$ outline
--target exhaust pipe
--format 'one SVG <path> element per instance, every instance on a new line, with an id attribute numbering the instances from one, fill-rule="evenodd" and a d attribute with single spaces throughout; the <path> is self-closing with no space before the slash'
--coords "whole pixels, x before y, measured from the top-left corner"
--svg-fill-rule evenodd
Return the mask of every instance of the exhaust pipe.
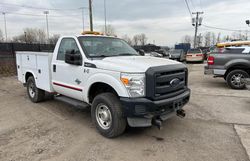
<path id="1" fill-rule="evenodd" d="M 177 110 L 177 116 L 182 117 L 180 118 L 184 118 L 186 115 L 185 111 L 181 109 L 182 110 Z"/>
<path id="2" fill-rule="evenodd" d="M 162 127 L 162 120 L 161 119 L 153 118 L 152 121 L 152 125 L 155 125 L 160 131 Z"/>

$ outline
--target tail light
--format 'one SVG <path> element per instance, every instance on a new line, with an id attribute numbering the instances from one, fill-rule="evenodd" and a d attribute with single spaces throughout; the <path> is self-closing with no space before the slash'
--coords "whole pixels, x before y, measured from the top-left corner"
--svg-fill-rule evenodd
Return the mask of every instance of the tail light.
<path id="1" fill-rule="evenodd" d="M 202 58 L 203 54 L 196 54 L 196 56 L 201 56 Z"/>
<path id="2" fill-rule="evenodd" d="M 213 65 L 214 63 L 214 57 L 213 56 L 209 56 L 207 61 L 208 65 Z"/>

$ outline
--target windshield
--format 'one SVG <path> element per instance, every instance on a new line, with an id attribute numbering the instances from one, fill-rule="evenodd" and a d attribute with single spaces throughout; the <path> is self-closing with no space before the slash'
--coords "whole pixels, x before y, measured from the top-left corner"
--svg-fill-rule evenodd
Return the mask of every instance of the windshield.
<path id="1" fill-rule="evenodd" d="M 85 37 L 79 37 L 79 40 L 82 47 L 85 51 L 89 57 L 102 57 L 121 56 L 140 56 L 135 50 L 124 41 L 120 39 L 116 38 L 106 37 L 83 36 Z"/>
<path id="2" fill-rule="evenodd" d="M 182 50 L 172 50 L 170 53 L 174 55 L 180 55 L 182 52 Z"/>
<path id="3" fill-rule="evenodd" d="M 201 53 L 201 50 L 197 49 L 191 49 L 187 52 L 190 53 Z"/>

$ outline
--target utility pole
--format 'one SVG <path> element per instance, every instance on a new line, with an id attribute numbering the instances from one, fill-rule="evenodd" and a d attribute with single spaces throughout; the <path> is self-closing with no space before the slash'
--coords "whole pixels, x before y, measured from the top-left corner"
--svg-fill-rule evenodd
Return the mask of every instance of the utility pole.
<path id="1" fill-rule="evenodd" d="M 27 32 L 24 32 L 25 39 L 25 43 L 27 43 Z"/>
<path id="2" fill-rule="evenodd" d="M 47 42 L 49 42 L 49 31 L 48 18 L 49 11 L 44 11 L 45 17 L 46 15 L 46 19 L 47 33 Z"/>
<path id="3" fill-rule="evenodd" d="M 200 15 L 204 13 L 205 12 L 194 12 L 191 14 L 196 14 L 196 18 L 193 18 L 192 21 L 192 25 L 195 26 L 195 31 L 194 44 L 194 48 L 196 48 L 197 41 L 197 37 L 198 27 L 201 26 L 202 20 L 202 18 L 198 16 Z"/>
<path id="4" fill-rule="evenodd" d="M 105 24 L 105 31 L 104 29 L 106 35 L 107 31 L 107 21 L 106 8 L 106 0 L 104 0 L 104 10 Z"/>
<path id="5" fill-rule="evenodd" d="M 90 31 L 93 31 L 93 21 L 92 8 L 92 0 L 89 0 L 89 10 L 90 24 Z"/>
<path id="6" fill-rule="evenodd" d="M 6 17 L 6 13 L 4 12 L 2 12 L 4 19 L 5 33 L 5 40 L 7 43 L 7 30 Z"/>

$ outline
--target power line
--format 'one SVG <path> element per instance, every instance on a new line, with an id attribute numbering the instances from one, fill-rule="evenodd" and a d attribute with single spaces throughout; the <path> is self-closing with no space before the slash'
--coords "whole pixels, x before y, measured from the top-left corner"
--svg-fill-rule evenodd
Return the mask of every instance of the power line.
<path id="1" fill-rule="evenodd" d="M 25 16 L 39 17 L 43 17 L 45 15 L 39 14 L 35 14 L 25 13 L 11 12 L 6 12 L 4 13 L 12 15 Z M 70 17 L 73 16 L 71 17 L 77 16 L 81 16 L 79 15 L 75 15 L 77 14 L 73 15 L 50 15 L 50 17 Z M 1 10 L 0 12 L 2 12 Z"/>
<path id="2" fill-rule="evenodd" d="M 187 8 L 191 17 L 192 17 L 192 12 L 191 11 L 188 3 L 187 0 L 184 0 Z"/>
<path id="3" fill-rule="evenodd" d="M 203 7 L 202 0 L 198 1 L 200 2 L 200 7 L 203 12 Z"/>
<path id="4" fill-rule="evenodd" d="M 190 2 L 194 10 L 197 10 L 193 2 L 193 0 L 190 0 Z"/>
<path id="5" fill-rule="evenodd" d="M 201 26 L 208 28 L 220 30 L 229 31 L 239 32 L 243 30 L 239 30 L 233 29 L 223 28 L 211 26 L 205 25 L 204 24 Z"/>
<path id="6" fill-rule="evenodd" d="M 6 3 L 0 2 L 0 5 L 11 6 L 19 7 L 32 9 L 47 10 L 63 11 L 67 10 L 70 11 L 74 10 L 78 10 L 81 8 L 67 8 L 69 9 L 65 8 L 67 9 L 57 8 L 52 8 L 38 7 L 26 5 L 22 5 L 16 4 Z M 86 7 L 80 7 L 83 8 L 88 8 Z"/>

